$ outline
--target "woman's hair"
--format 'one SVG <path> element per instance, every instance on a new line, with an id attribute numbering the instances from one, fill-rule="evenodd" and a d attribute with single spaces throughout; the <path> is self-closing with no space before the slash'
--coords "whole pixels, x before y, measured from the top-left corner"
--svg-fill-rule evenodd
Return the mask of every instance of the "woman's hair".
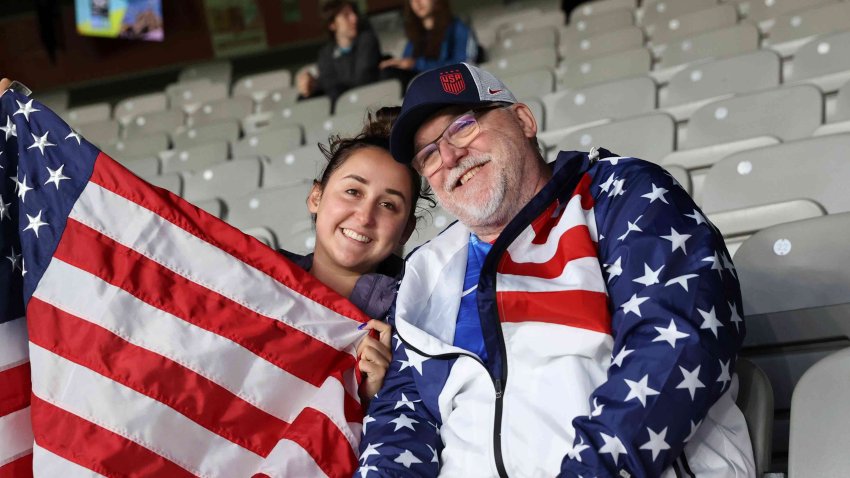
<path id="1" fill-rule="evenodd" d="M 331 41 L 335 41 L 335 33 L 329 29 L 338 14 L 346 7 L 350 7 L 355 14 L 360 18 L 360 14 L 356 3 L 352 0 L 327 0 L 321 5 L 320 14 L 321 21 L 330 37 Z M 358 32 L 360 29 L 360 22 L 358 19 Z"/>
<path id="2" fill-rule="evenodd" d="M 328 162 L 320 176 L 313 184 L 323 191 L 333 173 L 357 150 L 368 147 L 375 147 L 389 150 L 389 137 L 392 126 L 401 111 L 401 107 L 382 107 L 374 113 L 369 113 L 364 127 L 360 133 L 354 137 L 344 138 L 337 135 L 329 136 L 329 145 L 319 144 L 320 149 Z M 427 182 L 409 165 L 405 165 L 411 180 L 411 204 L 410 221 L 416 221 L 421 216 L 417 215 L 419 199 L 423 199 L 427 205 L 423 209 L 437 206 Z"/>
<path id="3" fill-rule="evenodd" d="M 413 44 L 413 57 L 424 57 L 434 59 L 439 57 L 442 43 L 447 30 L 452 21 L 452 14 L 448 0 L 434 0 L 433 12 L 434 22 L 433 29 L 429 31 L 425 30 L 422 20 L 412 10 L 409 0 L 405 0 L 404 17 L 404 24 L 407 37 Z"/>

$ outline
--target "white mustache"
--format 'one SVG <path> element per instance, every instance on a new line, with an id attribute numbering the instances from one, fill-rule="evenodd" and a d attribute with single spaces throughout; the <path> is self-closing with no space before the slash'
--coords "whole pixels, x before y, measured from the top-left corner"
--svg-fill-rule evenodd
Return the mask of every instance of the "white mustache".
<path id="1" fill-rule="evenodd" d="M 455 187 L 460 178 L 470 169 L 488 162 L 492 159 L 489 155 L 474 156 L 468 155 L 461 160 L 455 167 L 448 171 L 448 174 L 445 181 L 444 180 L 443 188 L 445 192 L 450 193 Z"/>

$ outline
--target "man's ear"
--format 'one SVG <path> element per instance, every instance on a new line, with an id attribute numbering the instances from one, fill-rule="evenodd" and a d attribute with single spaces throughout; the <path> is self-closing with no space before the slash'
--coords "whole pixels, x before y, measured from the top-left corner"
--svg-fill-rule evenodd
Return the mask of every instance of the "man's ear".
<path id="1" fill-rule="evenodd" d="M 322 190 L 321 186 L 318 181 L 314 181 L 313 185 L 309 194 L 306 201 L 308 210 L 311 214 L 316 214 L 320 203 L 322 194 Z"/>
<path id="2" fill-rule="evenodd" d="M 536 119 L 528 106 L 522 103 L 518 103 L 514 105 L 514 110 L 523 130 L 524 135 L 528 138 L 532 138 L 536 137 L 538 131 L 538 127 Z"/>

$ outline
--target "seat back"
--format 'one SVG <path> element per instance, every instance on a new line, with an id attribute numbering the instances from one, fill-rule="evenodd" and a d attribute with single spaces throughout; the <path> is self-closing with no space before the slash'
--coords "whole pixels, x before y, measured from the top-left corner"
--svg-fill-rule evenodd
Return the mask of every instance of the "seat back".
<path id="1" fill-rule="evenodd" d="M 498 77 L 507 76 L 535 69 L 548 68 L 554 68 L 557 63 L 557 52 L 554 46 L 539 48 L 498 58 L 493 58 L 489 61 L 481 65 L 482 69 L 489 71 Z"/>
<path id="2" fill-rule="evenodd" d="M 164 92 L 152 93 L 125 98 L 117 103 L 113 111 L 113 117 L 123 124 L 127 123 L 134 117 L 138 115 L 157 112 L 166 110 L 168 105 L 168 99 Z"/>
<path id="3" fill-rule="evenodd" d="M 586 59 L 576 60 L 564 60 L 556 71 L 561 88 L 569 89 L 578 88 L 596 83 L 648 74 L 652 65 L 652 55 L 646 47 L 618 52 L 608 55 Z"/>
<path id="4" fill-rule="evenodd" d="M 770 31 L 770 36 L 765 40 L 765 45 L 773 45 L 818 35 L 841 31 L 848 28 L 847 18 L 850 18 L 850 3 L 843 2 L 825 4 L 805 10 L 795 11 L 788 13 L 777 18 L 775 24 Z"/>
<path id="5" fill-rule="evenodd" d="M 284 238 L 302 229 L 305 222 L 310 222 L 310 215 L 305 205 L 311 184 L 297 183 L 290 186 L 246 191 L 243 195 L 228 199 L 228 222 L 240 229 L 246 229 L 256 227 L 267 227 L 274 233 L 279 245 L 284 242 Z"/>
<path id="6" fill-rule="evenodd" d="M 591 0 L 582 3 L 572 10 L 570 18 L 570 23 L 574 23 L 582 18 L 596 15 L 614 10 L 623 9 L 636 9 L 638 1 L 634 0 Z"/>
<path id="7" fill-rule="evenodd" d="M 578 18 L 565 27 L 560 27 L 559 34 L 560 42 L 564 43 L 565 41 L 574 42 L 593 35 L 634 25 L 634 10 L 630 8 L 620 8 L 586 17 Z"/>
<path id="8" fill-rule="evenodd" d="M 575 41 L 561 40 L 559 48 L 559 53 L 564 60 L 573 61 L 592 58 L 643 47 L 644 43 L 644 32 L 637 26 L 628 26 L 613 31 L 605 32 L 579 39 Z"/>
<path id="9" fill-rule="evenodd" d="M 600 119 L 619 119 L 649 112 L 655 109 L 657 101 L 656 83 L 649 77 L 642 76 L 597 84 L 564 92 L 557 92 L 544 99 L 547 111 L 552 112 L 547 116 L 546 129 L 548 130 L 577 125 Z"/>
<path id="10" fill-rule="evenodd" d="M 125 123 L 123 132 L 125 138 L 139 138 L 158 133 L 171 133 L 177 130 L 184 125 L 185 119 L 185 114 L 181 111 L 172 109 L 141 114 L 137 115 Z"/>
<path id="11" fill-rule="evenodd" d="M 760 35 L 758 29 L 750 23 L 743 22 L 737 25 L 707 32 L 685 38 L 669 43 L 662 53 L 657 68 L 666 68 L 684 64 L 707 58 L 737 55 L 757 50 L 759 46 Z"/>
<path id="12" fill-rule="evenodd" d="M 327 143 L 329 135 L 339 135 L 343 137 L 354 136 L 362 130 L 366 112 L 360 111 L 350 113 L 337 115 L 321 119 L 312 123 L 305 123 L 304 127 L 306 139 L 305 145 L 315 145 L 319 143 Z"/>
<path id="13" fill-rule="evenodd" d="M 645 26 L 654 25 L 684 14 L 713 7 L 717 4 L 716 0 L 650 0 L 642 4 L 643 13 L 641 23 Z"/>
<path id="14" fill-rule="evenodd" d="M 161 132 L 144 136 L 140 136 L 135 138 L 119 140 L 105 144 L 101 149 L 116 160 L 132 159 L 137 159 L 143 157 L 155 156 L 162 151 L 167 150 L 169 145 L 169 140 L 166 133 Z"/>
<path id="15" fill-rule="evenodd" d="M 264 167 L 262 183 L 262 188 L 273 188 L 291 185 L 295 183 L 312 183 L 314 179 L 319 179 L 319 175 L 327 163 L 326 159 L 320 150 L 316 145 L 307 145 L 272 158 Z"/>
<path id="16" fill-rule="evenodd" d="M 674 150 L 675 143 L 675 124 L 672 117 L 663 113 L 652 113 L 647 115 L 640 116 L 582 129 L 570 133 L 558 143 L 556 150 L 588 150 L 595 146 L 607 149 L 618 155 L 635 157 L 658 163 L 665 156 Z"/>
<path id="17" fill-rule="evenodd" d="M 62 116 L 67 123 L 75 127 L 80 125 L 108 121 L 110 118 L 111 109 L 109 103 L 105 102 L 92 104 L 68 109 Z"/>
<path id="18" fill-rule="evenodd" d="M 227 120 L 200 126 L 184 129 L 172 135 L 172 141 L 174 149 L 184 149 L 193 146 L 209 142 L 228 141 L 232 143 L 236 141 L 239 136 L 239 125 L 237 121 L 233 120 Z"/>
<path id="19" fill-rule="evenodd" d="M 774 399 L 773 390 L 769 379 L 766 374 L 747 358 L 739 357 L 736 362 L 736 372 L 739 382 L 739 386 L 736 403 L 744 415 L 752 444 L 757 477 L 761 477 L 770 467 L 772 455 L 772 445 L 774 410 Z"/>
<path id="20" fill-rule="evenodd" d="M 284 154 L 288 151 L 302 145 L 302 132 L 300 127 L 296 125 L 283 126 L 267 129 L 255 134 L 246 136 L 233 144 L 233 157 L 237 158 L 249 156 L 260 156 L 268 158 L 273 158 Z"/>
<path id="21" fill-rule="evenodd" d="M 710 31 L 735 25 L 738 19 L 737 11 L 734 5 L 728 4 L 721 4 L 671 17 L 655 24 L 645 25 L 645 30 L 650 39 L 651 45 L 663 45 L 672 41 Z"/>
<path id="22" fill-rule="evenodd" d="M 231 81 L 232 71 L 232 66 L 229 60 L 221 60 L 191 65 L 181 70 L 178 76 L 178 82 L 188 82 L 201 79 L 206 79 L 214 83 L 229 85 Z"/>
<path id="23" fill-rule="evenodd" d="M 801 47 L 794 55 L 793 66 L 785 81 L 790 82 L 806 81 L 816 83 L 826 94 L 835 91 L 850 78 L 850 30 L 816 37 Z"/>
<path id="24" fill-rule="evenodd" d="M 395 106 L 401 104 L 402 90 L 401 83 L 397 80 L 391 79 L 353 88 L 340 95 L 335 104 L 335 114 L 340 115 L 350 113 L 361 113 L 367 109 L 377 110 L 380 106 Z"/>
<path id="25" fill-rule="evenodd" d="M 194 111 L 203 104 L 209 102 L 226 98 L 228 97 L 229 88 L 227 84 L 210 82 L 209 80 L 203 79 L 197 81 L 176 83 L 166 87 L 166 93 L 169 98 L 170 109 L 180 109 L 185 110 L 190 113 Z"/>
<path id="26" fill-rule="evenodd" d="M 162 152 L 158 155 L 162 161 L 162 168 L 163 174 L 176 172 L 191 171 L 195 171 L 208 168 L 228 160 L 229 152 L 229 146 L 227 141 L 216 141 L 196 145 L 182 149 L 174 149 Z"/>
<path id="27" fill-rule="evenodd" d="M 555 85 L 555 76 L 553 71 L 548 68 L 541 68 L 507 76 L 501 78 L 503 82 L 508 86 L 516 98 L 539 98 L 554 91 Z"/>
<path id="28" fill-rule="evenodd" d="M 830 2 L 831 0 L 773 0 L 769 1 L 747 0 L 739 4 L 741 11 L 747 18 L 757 22 L 764 22 L 778 17 L 789 12 L 810 8 Z"/>
<path id="29" fill-rule="evenodd" d="M 221 198 L 226 200 L 244 195 L 259 188 L 262 174 L 262 167 L 261 160 L 257 158 L 233 160 L 218 164 L 203 170 L 183 172 L 184 184 L 184 190 L 183 197 L 190 201 L 203 200 L 215 198 Z"/>
<path id="30" fill-rule="evenodd" d="M 279 69 L 258 74 L 250 75 L 244 77 L 235 82 L 232 89 L 232 96 L 247 96 L 253 98 L 257 95 L 262 96 L 269 92 L 277 90 L 291 87 L 292 83 L 292 76 L 290 71 L 286 69 Z"/>
<path id="31" fill-rule="evenodd" d="M 239 97 L 227 98 L 211 101 L 204 104 L 192 114 L 187 117 L 187 126 L 198 126 L 217 122 L 225 120 L 239 120 L 251 114 L 254 108 L 254 103 L 249 97 Z"/>
<path id="32" fill-rule="evenodd" d="M 558 44 L 557 28 L 553 26 L 549 26 L 533 30 L 527 30 L 523 32 L 510 35 L 498 41 L 488 49 L 488 55 L 493 58 L 505 57 L 531 49 L 542 48 L 555 48 Z"/>
<path id="33" fill-rule="evenodd" d="M 118 141 L 120 138 L 119 136 L 120 126 L 118 122 L 112 119 L 76 125 L 72 125 L 75 130 L 89 141 L 96 145 L 101 146 Z"/>

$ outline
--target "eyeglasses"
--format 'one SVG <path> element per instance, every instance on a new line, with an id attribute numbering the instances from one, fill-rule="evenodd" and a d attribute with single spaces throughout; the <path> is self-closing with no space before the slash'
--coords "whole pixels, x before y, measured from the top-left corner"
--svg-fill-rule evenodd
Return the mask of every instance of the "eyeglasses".
<path id="1" fill-rule="evenodd" d="M 481 130 L 478 117 L 484 113 L 492 110 L 511 106 L 511 103 L 497 103 L 483 107 L 471 110 L 459 116 L 449 124 L 437 138 L 423 147 L 415 154 L 412 162 L 413 168 L 426 178 L 431 176 L 439 170 L 443 163 L 440 153 L 439 144 L 442 140 L 457 148 L 466 148 L 480 134 Z"/>

